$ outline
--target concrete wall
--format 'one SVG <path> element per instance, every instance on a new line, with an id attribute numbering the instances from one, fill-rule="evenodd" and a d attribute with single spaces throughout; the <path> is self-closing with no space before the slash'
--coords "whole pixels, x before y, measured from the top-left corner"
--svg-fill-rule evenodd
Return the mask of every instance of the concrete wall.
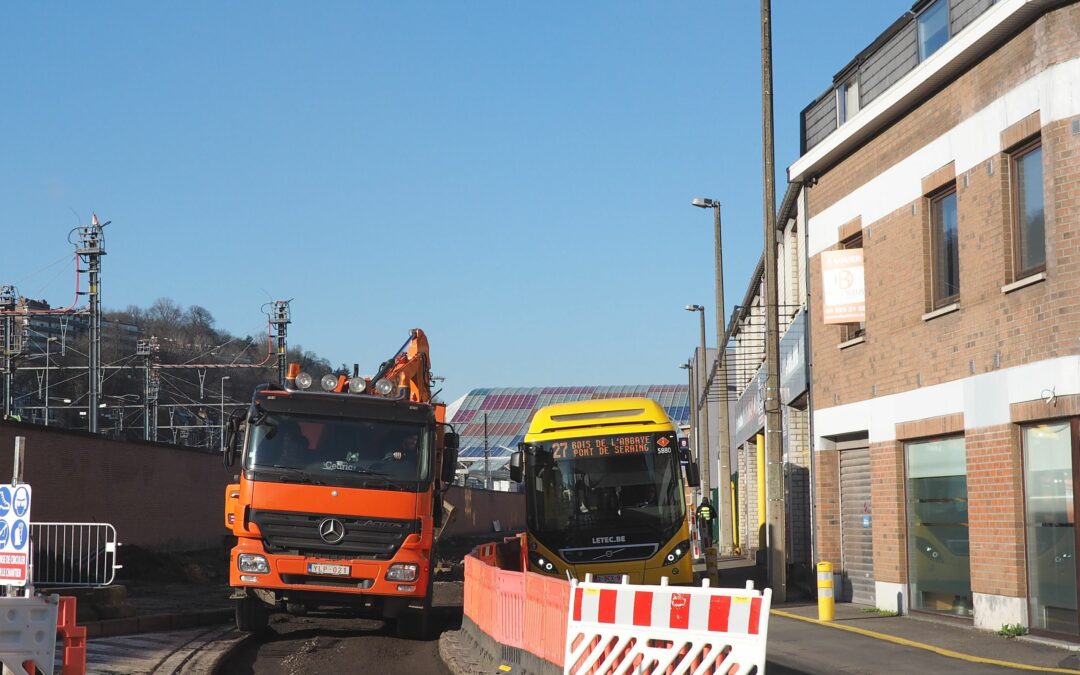
<path id="1" fill-rule="evenodd" d="M 103 522 L 115 525 L 120 543 L 156 549 L 189 550 L 220 546 L 227 532 L 223 522 L 224 489 L 238 470 L 223 467 L 219 453 L 165 444 L 112 440 L 84 433 L 17 423 L 0 423 L 0 481 L 10 481 L 15 436 L 27 437 L 25 478 L 33 487 L 32 519 L 36 522 Z M 476 490 L 452 486 L 446 498 L 455 505 L 455 519 L 446 531 L 446 536 L 465 536 L 492 532 L 492 521 L 498 518 L 504 531 L 525 528 L 525 507 L 523 494 Z"/>
<path id="2" fill-rule="evenodd" d="M 456 485 L 450 487 L 443 499 L 455 505 L 454 518 L 445 531 L 442 537 L 467 536 L 490 533 L 493 531 L 492 521 L 498 519 L 503 530 L 519 530 L 525 528 L 525 503 L 523 494 L 465 488 Z"/>
<path id="3" fill-rule="evenodd" d="M 15 436 L 25 436 L 27 440 L 25 480 L 33 486 L 32 521 L 105 522 L 115 525 L 120 543 L 158 549 L 193 549 L 220 546 L 226 532 L 223 522 L 224 490 L 235 471 L 224 469 L 219 454 L 163 444 L 112 440 L 79 432 L 65 431 L 20 423 L 0 423 L 0 479 L 10 481 Z"/>

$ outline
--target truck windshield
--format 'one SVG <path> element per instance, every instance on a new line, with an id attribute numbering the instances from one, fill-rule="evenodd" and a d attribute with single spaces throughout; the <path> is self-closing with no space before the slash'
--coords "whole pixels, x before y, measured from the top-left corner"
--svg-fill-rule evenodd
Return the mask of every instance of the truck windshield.
<path id="1" fill-rule="evenodd" d="M 429 477 L 430 436 L 426 426 L 399 422 L 356 420 L 271 413 L 266 415 L 253 427 L 249 427 L 244 463 L 245 470 L 263 474 L 259 479 L 317 483 L 327 485 L 415 489 Z"/>
<path id="2" fill-rule="evenodd" d="M 558 548 L 591 540 L 595 536 L 615 535 L 626 536 L 635 541 L 658 541 L 672 536 L 685 517 L 685 502 L 681 488 L 676 437 L 673 433 L 650 433 L 601 436 L 537 443 L 527 462 L 526 490 L 530 491 L 528 516 L 530 529 L 550 546 Z"/>

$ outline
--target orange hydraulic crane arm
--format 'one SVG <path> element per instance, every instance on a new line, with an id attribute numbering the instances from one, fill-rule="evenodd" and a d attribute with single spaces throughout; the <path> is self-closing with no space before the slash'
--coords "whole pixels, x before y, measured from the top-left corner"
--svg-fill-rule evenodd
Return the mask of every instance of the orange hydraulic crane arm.
<path id="1" fill-rule="evenodd" d="M 404 390 L 408 401 L 427 403 L 431 402 L 431 377 L 429 347 L 427 337 L 421 329 L 415 328 L 410 331 L 410 337 L 393 358 L 380 365 L 379 374 L 375 379 L 385 378 L 393 382 L 400 392 Z"/>

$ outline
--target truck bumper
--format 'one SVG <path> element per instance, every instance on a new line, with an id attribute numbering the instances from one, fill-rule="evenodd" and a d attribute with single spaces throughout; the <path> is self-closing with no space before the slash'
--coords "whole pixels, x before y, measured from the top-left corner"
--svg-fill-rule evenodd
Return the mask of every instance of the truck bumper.
<path id="1" fill-rule="evenodd" d="M 279 606 L 291 603 L 300 603 L 311 609 L 337 607 L 376 611 L 391 619 L 402 609 L 411 605 L 422 605 L 428 594 L 431 563 L 428 552 L 417 549 L 401 549 L 393 559 L 385 561 L 331 559 L 298 555 L 267 554 L 260 540 L 242 538 L 232 550 L 230 558 L 230 584 L 234 589 L 234 598 L 252 595 L 271 605 Z M 396 563 L 413 563 L 419 567 L 418 579 L 408 582 L 386 580 L 387 571 Z M 266 559 L 270 570 L 265 573 L 241 572 L 237 562 L 241 554 L 261 555 Z"/>

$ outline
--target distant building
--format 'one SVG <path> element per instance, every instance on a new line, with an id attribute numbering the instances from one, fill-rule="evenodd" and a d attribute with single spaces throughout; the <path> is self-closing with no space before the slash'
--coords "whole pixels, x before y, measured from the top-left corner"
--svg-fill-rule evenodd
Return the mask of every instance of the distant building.
<path id="1" fill-rule="evenodd" d="M 649 397 L 663 406 L 676 426 L 687 424 L 689 419 L 688 389 L 686 385 L 635 385 L 631 386 L 588 386 L 474 389 L 448 406 L 448 420 L 454 424 L 461 438 L 459 460 L 468 470 L 468 484 L 483 485 L 489 469 L 498 489 L 509 489 L 507 467 L 510 455 L 523 439 L 536 410 L 549 404 L 598 399 L 629 397 Z M 484 461 L 486 448 L 488 455 L 488 465 Z"/>

